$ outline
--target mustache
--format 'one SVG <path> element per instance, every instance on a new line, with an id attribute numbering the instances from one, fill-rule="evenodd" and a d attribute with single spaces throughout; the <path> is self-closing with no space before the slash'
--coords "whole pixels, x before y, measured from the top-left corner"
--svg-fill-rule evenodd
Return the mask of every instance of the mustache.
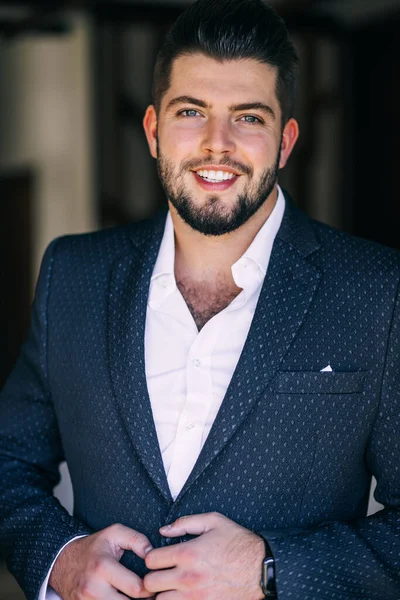
<path id="1" fill-rule="evenodd" d="M 235 161 L 228 157 L 226 157 L 217 164 L 212 158 L 205 160 L 195 159 L 191 159 L 183 162 L 178 175 L 182 175 L 185 171 L 190 170 L 196 170 L 204 167 L 205 168 L 210 165 L 218 166 L 222 166 L 229 167 L 240 172 L 240 173 L 251 176 L 253 175 L 253 169 L 250 167 L 239 162 Z"/>

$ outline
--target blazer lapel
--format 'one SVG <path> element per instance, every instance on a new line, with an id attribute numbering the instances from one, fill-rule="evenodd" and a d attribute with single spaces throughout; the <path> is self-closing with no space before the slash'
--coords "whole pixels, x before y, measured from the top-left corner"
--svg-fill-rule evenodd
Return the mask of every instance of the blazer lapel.
<path id="1" fill-rule="evenodd" d="M 295 338 L 307 314 L 319 282 L 320 276 L 319 270 L 308 261 L 308 256 L 319 247 L 309 220 L 288 199 L 284 218 L 279 232 L 274 244 L 267 273 L 249 333 L 236 369 L 218 414 L 200 455 L 179 497 L 186 492 L 203 471 L 222 450 L 246 418 L 263 390 L 279 368 L 279 364 Z"/>
<path id="2" fill-rule="evenodd" d="M 161 454 L 151 408 L 146 379 L 144 344 L 148 292 L 153 268 L 156 260 L 164 229 L 166 212 L 162 212 L 154 222 L 146 223 L 132 229 L 132 252 L 115 262 L 111 276 L 108 310 L 108 333 L 109 365 L 113 388 L 119 410 L 131 441 L 143 465 L 166 500 L 172 502 Z"/>

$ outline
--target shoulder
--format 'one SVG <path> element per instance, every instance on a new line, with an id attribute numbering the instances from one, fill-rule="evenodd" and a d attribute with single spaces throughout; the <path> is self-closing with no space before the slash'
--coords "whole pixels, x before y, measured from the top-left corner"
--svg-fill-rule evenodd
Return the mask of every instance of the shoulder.
<path id="1" fill-rule="evenodd" d="M 390 280 L 391 286 L 396 285 L 400 277 L 400 251 L 374 242 L 348 234 L 333 227 L 312 219 L 296 206 L 288 194 L 285 194 L 286 202 L 286 209 L 278 237 L 323 273 L 325 280 L 353 282 L 355 286 L 362 285 L 367 286 L 374 281 L 379 285 Z"/>
<path id="2" fill-rule="evenodd" d="M 61 263 L 65 262 L 76 265 L 81 263 L 108 266 L 119 258 L 136 251 L 144 252 L 149 239 L 156 235 L 162 235 L 165 219 L 165 211 L 161 211 L 153 218 L 134 223 L 81 234 L 66 235 L 55 239 L 49 246 L 48 251 L 56 262 Z"/>
<path id="3" fill-rule="evenodd" d="M 351 235 L 327 225 L 310 219 L 311 225 L 320 244 L 320 253 L 319 257 L 325 270 L 335 272 L 339 269 L 344 270 L 354 277 L 361 276 L 365 279 L 380 278 L 389 275 L 400 278 L 400 251 L 363 238 Z"/>
<path id="4" fill-rule="evenodd" d="M 130 229 L 129 225 L 102 230 L 79 234 L 65 235 L 58 238 L 53 242 L 53 256 L 58 260 L 70 259 L 83 260 L 90 258 L 99 262 L 103 258 L 109 260 L 118 255 L 128 251 L 131 244 L 129 235 Z"/>

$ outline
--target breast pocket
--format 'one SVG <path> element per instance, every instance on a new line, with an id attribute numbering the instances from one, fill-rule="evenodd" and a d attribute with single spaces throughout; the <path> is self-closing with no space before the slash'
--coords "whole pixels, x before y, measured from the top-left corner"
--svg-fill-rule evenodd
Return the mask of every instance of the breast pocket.
<path id="1" fill-rule="evenodd" d="M 366 372 L 316 372 L 289 371 L 278 373 L 270 384 L 275 392 L 287 394 L 321 394 L 325 395 L 330 394 L 357 394 L 363 392 L 366 375 Z"/>

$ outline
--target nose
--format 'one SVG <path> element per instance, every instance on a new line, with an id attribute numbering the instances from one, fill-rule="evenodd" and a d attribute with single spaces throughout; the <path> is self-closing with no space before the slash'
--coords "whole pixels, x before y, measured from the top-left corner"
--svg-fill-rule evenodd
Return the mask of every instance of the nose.
<path id="1" fill-rule="evenodd" d="M 206 125 L 202 142 L 202 150 L 209 154 L 228 154 L 233 153 L 236 148 L 233 133 L 231 130 L 229 122 L 211 117 Z"/>

